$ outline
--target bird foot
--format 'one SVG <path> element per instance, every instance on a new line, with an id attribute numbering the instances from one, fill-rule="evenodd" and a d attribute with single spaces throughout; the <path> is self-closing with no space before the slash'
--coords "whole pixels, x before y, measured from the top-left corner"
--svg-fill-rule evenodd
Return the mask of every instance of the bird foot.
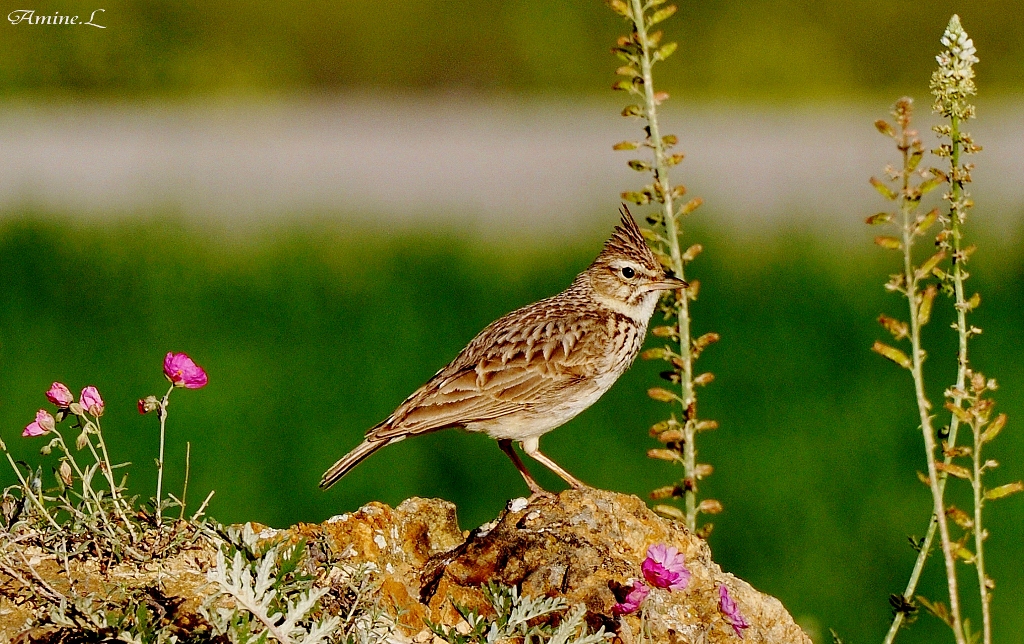
<path id="1" fill-rule="evenodd" d="M 535 500 L 544 499 L 553 500 L 557 498 L 556 494 L 539 488 L 533 491 L 529 498 L 528 496 L 527 503 L 532 504 Z"/>

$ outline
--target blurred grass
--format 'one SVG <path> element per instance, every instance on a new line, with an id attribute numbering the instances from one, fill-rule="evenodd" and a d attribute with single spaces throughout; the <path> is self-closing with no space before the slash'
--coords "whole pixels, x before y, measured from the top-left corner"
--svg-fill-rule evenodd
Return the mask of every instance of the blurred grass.
<path id="1" fill-rule="evenodd" d="M 131 487 L 144 497 L 154 493 L 157 420 L 136 413 L 136 399 L 163 391 L 162 358 L 167 351 L 186 351 L 210 372 L 208 388 L 173 393 L 169 414 L 168 490 L 180 490 L 186 440 L 192 443 L 191 505 L 215 488 L 210 512 L 223 522 L 257 521 L 276 526 L 323 519 L 377 499 L 394 505 L 409 496 L 441 496 L 457 503 L 464 529 L 493 518 L 509 498 L 527 493 L 519 475 L 490 439 L 449 431 L 402 442 L 372 457 L 326 494 L 315 487 L 321 473 L 490 321 L 511 309 L 560 290 L 593 258 L 607 231 L 591 231 L 562 249 L 518 240 L 480 242 L 457 234 L 409 230 L 387 237 L 328 223 L 300 224 L 236 239 L 168 222 L 87 226 L 26 212 L 0 223 L 0 433 L 16 456 L 37 464 L 40 441 L 19 438 L 52 380 L 64 381 L 75 391 L 94 383 L 108 400 L 104 426 L 114 458 L 133 461 Z M 858 248 L 828 246 L 795 230 L 779 232 L 776 238 L 735 242 L 710 231 L 696 232 L 707 249 L 690 274 L 702 280 L 695 331 L 719 331 L 723 340 L 705 353 L 698 365 L 718 378 L 701 396 L 702 416 L 719 420 L 722 428 L 700 438 L 700 455 L 717 469 L 703 490 L 726 505 L 709 542 L 721 566 L 779 598 L 804 625 L 826 636 L 830 627 L 852 642 L 879 641 L 888 623 L 887 594 L 901 591 L 915 555 L 904 537 L 923 532 L 931 500 L 914 473 L 924 465 L 908 376 L 867 349 L 883 332 L 874 321 L 878 313 L 903 314 L 899 300 L 881 287 L 896 258 L 866 243 Z M 661 365 L 639 362 L 597 405 L 544 439 L 545 452 L 591 485 L 641 495 L 679 474 L 670 465 L 646 459 L 647 429 L 666 409 L 644 396 Z M 986 331 L 973 345 L 976 364 L 1003 385 L 996 399 L 1012 420 L 988 454 L 1005 464 L 990 477 L 991 486 L 1021 477 L 1024 438 L 1017 425 L 1024 416 L 1024 256 L 1016 245 L 985 241 L 974 262 L 971 285 L 985 297 L 974 321 Z M 1021 498 L 990 505 L 988 566 L 997 581 L 993 618 L 1002 642 L 1024 642 L 1024 632 L 1011 626 L 1024 620 Z M 952 377 L 953 334 L 940 314 L 926 330 L 933 402 Z M 901 642 L 925 642 L 944 635 L 936 620 L 924 615 Z M 922 592 L 941 598 L 944 577 L 933 558 Z M 533 466 L 543 485 L 560 490 L 560 480 Z M 964 566 L 963 583 L 970 604 L 973 578 Z M 13 483 L 13 474 L 3 470 L 0 482 Z M 966 491 L 954 483 L 954 501 Z"/>
<path id="2" fill-rule="evenodd" d="M 314 2 L 251 0 L 226 0 L 213 5 L 195 0 L 111 0 L 97 19 L 106 29 L 4 23 L 0 47 L 0 96 L 35 95 L 65 97 L 88 95 L 114 99 L 214 95 L 338 92 L 352 89 L 403 91 L 459 89 L 488 93 L 517 92 L 597 93 L 611 85 L 616 60 L 608 50 L 626 27 L 600 0 L 421 0 Z M 886 0 L 839 0 L 831 3 L 772 0 L 716 0 L 702 3 L 679 3 L 679 14 L 664 26 L 669 39 L 679 41 L 680 48 L 661 73 L 658 84 L 666 90 L 700 97 L 768 100 L 850 98 L 867 95 L 923 94 L 949 15 L 959 12 L 981 55 L 977 78 L 986 95 L 1018 94 L 1024 79 L 1024 21 L 1011 19 L 1021 13 L 1018 0 L 933 0 L 929 2 L 893 2 Z M 40 15 L 81 15 L 84 21 L 97 6 L 81 0 L 40 0 L 30 6 Z"/>

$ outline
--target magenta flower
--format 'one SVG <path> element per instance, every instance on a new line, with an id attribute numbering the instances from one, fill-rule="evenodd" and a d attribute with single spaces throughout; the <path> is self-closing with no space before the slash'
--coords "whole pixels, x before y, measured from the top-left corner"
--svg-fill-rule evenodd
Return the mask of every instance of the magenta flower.
<path id="1" fill-rule="evenodd" d="M 80 398 L 80 404 L 84 410 L 97 417 L 102 416 L 104 409 L 104 402 L 95 386 L 87 386 L 82 391 Z"/>
<path id="2" fill-rule="evenodd" d="M 751 626 L 740 612 L 736 603 L 730 596 L 725 585 L 719 585 L 720 605 L 720 609 L 729 623 L 733 628 L 737 636 L 741 639 L 743 638 L 743 630 Z"/>
<path id="3" fill-rule="evenodd" d="M 63 384 L 59 382 L 54 382 L 46 393 L 47 399 L 59 408 L 67 408 L 74 401 L 71 391 Z"/>
<path id="4" fill-rule="evenodd" d="M 34 437 L 43 435 L 55 429 L 55 420 L 51 414 L 44 410 L 40 409 L 35 416 L 35 421 L 26 426 L 22 434 L 23 437 Z"/>
<path id="5" fill-rule="evenodd" d="M 647 557 L 642 564 L 641 569 L 645 578 L 652 586 L 674 590 L 681 590 L 687 587 L 691 574 L 684 564 L 684 556 L 674 547 L 657 544 L 649 547 Z"/>
<path id="6" fill-rule="evenodd" d="M 648 595 L 650 591 L 649 587 L 641 581 L 637 580 L 632 582 L 631 588 L 623 600 L 612 607 L 613 614 L 618 615 L 628 614 L 636 612 Z"/>
<path id="7" fill-rule="evenodd" d="M 164 362 L 164 374 L 174 386 L 195 389 L 201 388 L 207 384 L 208 380 L 206 372 L 184 353 L 177 353 L 169 352 L 166 356 Z"/>

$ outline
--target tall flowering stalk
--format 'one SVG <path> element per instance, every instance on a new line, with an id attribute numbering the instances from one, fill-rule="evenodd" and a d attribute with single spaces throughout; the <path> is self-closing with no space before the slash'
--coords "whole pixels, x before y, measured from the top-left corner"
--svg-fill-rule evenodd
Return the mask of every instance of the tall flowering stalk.
<path id="1" fill-rule="evenodd" d="M 877 128 L 894 139 L 903 159 L 901 168 L 886 167 L 889 183 L 896 183 L 898 187 L 894 190 L 881 180 L 872 177 L 872 183 L 883 196 L 896 203 L 898 215 L 887 211 L 868 218 L 868 223 L 874 225 L 895 224 L 901 236 L 877 236 L 874 243 L 884 248 L 902 252 L 902 271 L 892 277 L 886 285 L 887 290 L 902 294 L 908 303 L 909 323 L 883 315 L 879 317 L 880 324 L 891 333 L 895 341 L 910 340 L 911 356 L 894 347 L 876 340 L 873 350 L 911 372 L 924 443 L 928 471 L 927 482 L 931 490 L 934 504 L 932 524 L 900 603 L 892 602 L 898 613 L 886 642 L 891 642 L 905 614 L 912 606 L 912 599 L 937 526 L 939 532 L 948 578 L 952 623 L 960 644 L 962 636 L 954 552 L 950 537 L 943 500 L 944 484 L 936 458 L 936 433 L 933 425 L 932 406 L 925 392 L 923 365 L 925 354 L 921 347 L 921 329 L 929 322 L 937 287 L 932 283 L 925 285 L 932 277 L 932 272 L 945 257 L 945 250 L 940 250 L 919 265 L 914 264 L 913 243 L 936 223 L 938 210 L 934 209 L 923 215 L 918 213 L 921 197 L 939 186 L 946 177 L 934 169 L 916 171 L 924 153 L 923 146 L 915 130 L 911 129 L 912 101 L 908 97 L 899 100 L 893 111 L 897 128 L 884 121 L 875 122 Z"/>
<path id="2" fill-rule="evenodd" d="M 208 377 L 204 369 L 196 364 L 187 354 L 170 352 L 165 355 L 163 367 L 164 375 L 171 384 L 167 391 L 161 399 L 151 396 L 138 400 L 138 409 L 141 414 L 157 411 L 160 425 L 159 454 L 157 462 L 157 478 L 155 504 L 157 526 L 161 525 L 163 508 L 162 495 L 167 409 L 171 392 L 176 388 L 198 389 L 204 387 L 208 382 Z M 178 502 L 181 507 L 181 517 L 184 513 L 184 491 L 181 498 Z M 184 488 L 187 490 L 187 475 Z"/>
<path id="3" fill-rule="evenodd" d="M 622 198 L 638 205 L 654 204 L 658 207 L 647 214 L 646 220 L 653 227 L 644 231 L 661 262 L 679 278 L 685 278 L 685 267 L 704 250 L 699 243 L 684 249 L 681 241 L 682 219 L 701 205 L 703 200 L 696 198 L 679 205 L 686 191 L 682 185 L 671 185 L 669 169 L 683 160 L 683 154 L 670 152 L 678 142 L 676 135 L 662 135 L 656 108 L 669 98 L 667 93 L 655 90 L 652 71 L 655 64 L 668 58 L 676 49 L 677 43 L 661 44 L 662 32 L 650 29 L 676 12 L 676 5 L 665 5 L 665 0 L 609 0 L 608 5 L 632 24 L 631 34 L 619 38 L 613 52 L 626 63 L 616 71 L 625 78 L 615 83 L 613 89 L 625 91 L 641 100 L 624 108 L 622 116 L 642 119 L 645 138 L 641 141 L 622 141 L 613 147 L 617 150 L 649 149 L 651 156 L 647 159 L 633 159 L 627 163 L 633 170 L 651 174 L 653 180 L 639 191 L 623 192 Z M 651 428 L 651 434 L 664 444 L 663 448 L 648 450 L 649 457 L 679 463 L 683 468 L 683 478 L 673 485 L 660 488 L 651 494 L 654 499 L 684 499 L 684 511 L 672 505 L 657 505 L 655 511 L 683 521 L 690 530 L 696 531 L 698 513 L 719 513 L 722 504 L 709 498 L 698 503 L 698 481 L 712 473 L 711 465 L 697 463 L 695 440 L 697 432 L 717 428 L 717 422 L 698 419 L 695 388 L 712 382 L 712 373 L 694 375 L 694 362 L 704 348 L 719 339 L 713 332 L 692 340 L 690 302 L 697 299 L 700 281 L 689 279 L 689 288 L 671 292 L 660 302 L 667 324 L 654 328 L 654 334 L 671 342 L 663 347 L 644 351 L 643 358 L 666 360 L 672 367 L 660 375 L 678 388 L 653 387 L 647 392 L 652 398 L 678 407 L 678 413 Z M 708 523 L 701 533 L 706 535 L 712 526 Z"/>
<path id="4" fill-rule="evenodd" d="M 965 268 L 975 246 L 964 246 L 963 239 L 967 211 L 974 205 L 965 187 L 970 182 L 973 164 L 963 161 L 961 157 L 982 151 L 961 128 L 964 122 L 975 117 L 975 108 L 969 99 L 976 94 L 973 66 L 978 60 L 973 42 L 962 28 L 958 15 L 953 15 L 941 40 L 946 49 L 936 57 L 939 66 L 931 78 L 931 88 L 934 98 L 933 111 L 948 119 L 948 123 L 932 128 L 943 142 L 933 153 L 948 160 L 950 189 L 943 197 L 949 202 L 947 215 L 941 218 L 943 229 L 936 243 L 952 255 L 952 270 L 943 276 L 947 290 L 951 287 L 955 301 L 956 319 L 954 326 L 959 337 L 957 383 L 945 392 L 947 409 L 951 412 L 949 443 L 953 445 L 959 423 L 971 427 L 973 439 L 971 447 L 955 449 L 951 455 L 971 458 L 970 472 L 959 466 L 946 467 L 946 473 L 969 481 L 972 487 L 973 517 L 961 512 L 957 514 L 965 533 L 960 545 L 964 560 L 975 565 L 981 605 L 984 644 L 991 643 L 990 592 L 995 583 L 986 575 L 984 563 L 984 541 L 988 535 L 982 524 L 982 511 L 985 501 L 998 499 L 1024 490 L 1024 485 L 1019 481 L 986 490 L 981 483 L 984 472 L 997 466 L 995 461 L 982 459 L 982 446 L 995 438 L 1005 425 L 1005 414 L 990 418 L 994 402 L 984 394 L 997 388 L 996 382 L 971 369 L 968 359 L 968 338 L 981 333 L 981 329 L 967 323 L 967 314 L 979 306 L 981 299 L 978 293 L 966 299 L 964 285 L 969 276 Z M 968 537 L 973 533 L 975 550 L 973 554 L 965 547 Z"/>
<path id="5" fill-rule="evenodd" d="M 974 46 L 954 14 L 940 42 L 947 48 L 936 57 L 939 65 L 932 77 L 933 109 L 950 121 L 933 129 L 943 141 L 932 153 L 949 161 L 948 172 L 934 168 L 919 172 L 924 180 L 914 185 L 910 180 L 925 152 L 915 132 L 909 129 L 911 100 L 901 99 L 894 112 L 898 131 L 883 121 L 875 123 L 879 130 L 895 139 L 904 159 L 902 170 L 887 169 L 890 180 L 902 183 L 897 192 L 873 177 L 872 181 L 881 194 L 897 203 L 901 218 L 902 239 L 882 236 L 875 239 L 880 246 L 903 251 L 904 269 L 886 287 L 904 294 L 910 306 L 910 324 L 881 315 L 880 321 L 896 340 L 910 339 L 913 354 L 909 358 L 898 349 L 876 342 L 874 350 L 911 371 L 922 425 L 929 473 L 926 482 L 932 491 L 934 511 L 924 538 L 916 546 L 920 551 L 904 594 L 890 597 L 896 614 L 884 642 L 891 643 L 907 615 L 915 610 L 914 594 L 935 535 L 938 531 L 947 573 L 950 606 L 916 597 L 926 608 L 950 626 L 958 644 L 977 639 L 967 630 L 968 620 L 962 619 L 955 565 L 957 558 L 976 567 L 981 604 L 983 644 L 991 644 L 990 591 L 995 585 L 985 572 L 983 543 L 988 535 L 982 526 L 982 508 L 986 500 L 994 500 L 1024 490 L 1020 481 L 985 490 L 981 482 L 982 474 L 998 464 L 981 458 L 982 445 L 994 439 L 1006 424 L 1005 414 L 992 417 L 994 402 L 985 393 L 996 390 L 996 382 L 971 369 L 968 359 L 968 340 L 982 330 L 967 323 L 967 314 L 980 304 L 980 295 L 965 298 L 966 264 L 975 247 L 963 246 L 963 228 L 967 210 L 973 205 L 964 186 L 971 181 L 972 164 L 962 162 L 961 156 L 981 151 L 960 128 L 963 121 L 974 117 L 974 107 L 967 99 L 975 94 L 973 64 L 978 62 Z M 943 459 L 937 460 L 936 437 L 931 406 L 924 394 L 920 329 L 928 321 L 938 287 L 953 298 L 958 338 L 956 383 L 944 392 L 951 422 L 939 431 Z M 971 482 L 973 493 L 973 514 L 944 503 L 945 486 L 949 475 Z M 919 266 L 914 266 L 911 247 L 915 238 L 924 234 L 937 220 L 942 224 L 935 242 L 938 251 Z M 922 216 L 914 214 L 922 196 L 947 180 L 951 188 L 942 196 L 950 203 L 944 215 L 937 208 Z M 974 438 L 971 446 L 956 446 L 960 424 L 970 426 Z M 869 224 L 893 223 L 893 213 L 880 213 L 868 219 Z M 960 538 L 952 540 L 948 518 L 962 530 Z M 956 462 L 969 457 L 970 468 Z M 973 534 L 974 552 L 967 546 Z"/>

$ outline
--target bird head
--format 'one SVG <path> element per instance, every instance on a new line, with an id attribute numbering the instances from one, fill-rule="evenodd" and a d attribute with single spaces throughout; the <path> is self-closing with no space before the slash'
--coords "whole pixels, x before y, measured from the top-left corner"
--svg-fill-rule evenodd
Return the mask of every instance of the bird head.
<path id="1" fill-rule="evenodd" d="M 621 224 L 617 226 L 601 252 L 585 273 L 598 301 L 610 307 L 635 318 L 650 318 L 661 291 L 685 288 L 688 283 L 675 277 L 662 266 L 644 239 L 640 230 L 627 209 L 623 206 Z"/>

